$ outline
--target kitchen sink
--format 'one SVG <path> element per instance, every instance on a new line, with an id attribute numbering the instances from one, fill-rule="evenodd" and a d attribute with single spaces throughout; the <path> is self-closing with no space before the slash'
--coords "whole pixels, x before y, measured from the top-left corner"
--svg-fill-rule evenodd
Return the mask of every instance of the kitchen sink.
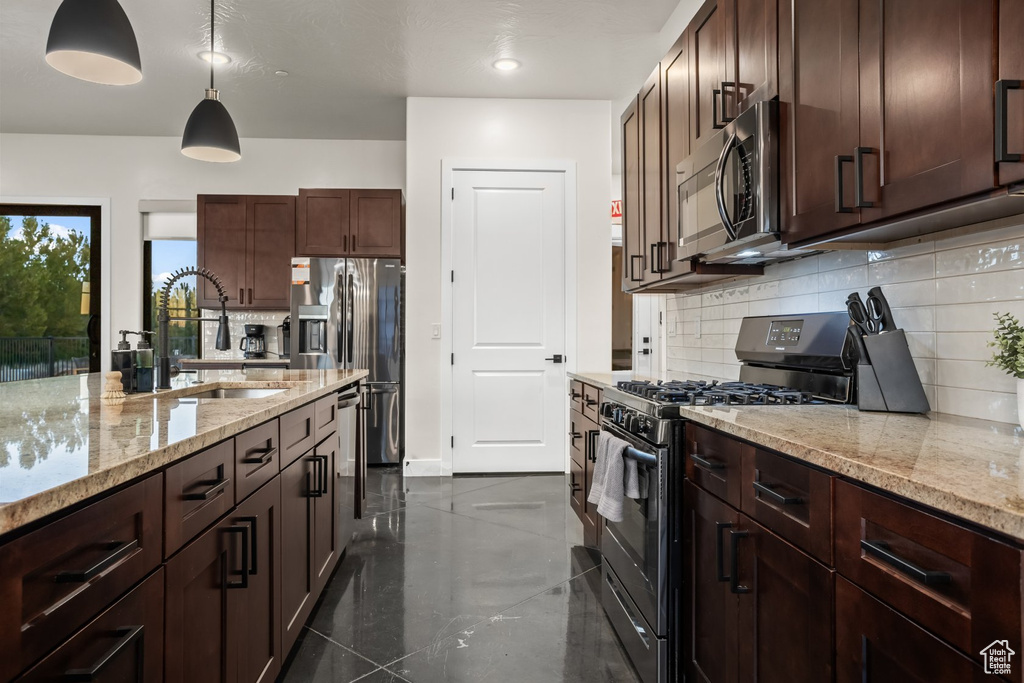
<path id="1" fill-rule="evenodd" d="M 181 398 L 212 399 L 248 399 L 263 398 L 279 394 L 288 390 L 286 389 L 246 388 L 219 388 L 195 393 L 191 393 Z"/>

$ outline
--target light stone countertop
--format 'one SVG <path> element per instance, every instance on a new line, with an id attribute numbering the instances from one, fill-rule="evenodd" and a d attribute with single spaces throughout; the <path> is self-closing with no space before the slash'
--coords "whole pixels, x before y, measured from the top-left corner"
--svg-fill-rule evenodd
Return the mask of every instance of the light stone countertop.
<path id="1" fill-rule="evenodd" d="M 915 415 L 861 412 L 853 405 L 797 406 L 681 407 L 680 412 L 685 418 L 892 493 L 996 531 L 1024 542 L 1024 430 L 1014 425 L 935 413 Z M 570 377 L 602 387 L 614 387 L 614 382 L 625 378 L 616 373 L 570 373 Z"/>
<path id="2" fill-rule="evenodd" d="M 104 381 L 102 373 L 0 384 L 0 542 L 4 534 L 155 470 L 368 376 L 366 370 L 308 370 L 250 369 L 244 373 L 234 370 L 202 370 L 173 378 L 171 392 L 130 395 L 120 403 L 106 404 L 100 401 Z M 282 388 L 287 390 L 269 397 L 241 399 L 196 399 L 187 395 L 221 387 Z"/>

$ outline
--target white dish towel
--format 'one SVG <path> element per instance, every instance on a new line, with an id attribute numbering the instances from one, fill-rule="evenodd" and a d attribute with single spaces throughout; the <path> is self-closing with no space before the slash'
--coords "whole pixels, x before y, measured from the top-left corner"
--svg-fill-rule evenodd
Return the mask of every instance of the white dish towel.
<path id="1" fill-rule="evenodd" d="M 622 522 L 624 498 L 640 498 L 640 493 L 636 460 L 626 457 L 625 452 L 630 444 L 608 432 L 601 430 L 596 445 L 596 459 L 591 487 L 587 500 L 591 503 L 597 505 L 597 510 L 600 515 L 613 522 Z"/>

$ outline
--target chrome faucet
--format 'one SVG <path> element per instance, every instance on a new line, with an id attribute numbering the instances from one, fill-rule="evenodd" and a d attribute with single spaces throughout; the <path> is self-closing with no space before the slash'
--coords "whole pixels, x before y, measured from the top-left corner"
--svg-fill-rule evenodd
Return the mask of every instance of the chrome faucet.
<path id="1" fill-rule="evenodd" d="M 218 276 L 204 268 L 186 268 L 174 272 L 162 288 L 157 318 L 160 355 L 158 359 L 159 373 L 158 390 L 171 389 L 170 378 L 170 358 L 168 354 L 169 340 L 169 321 L 180 321 L 217 322 L 218 328 L 215 345 L 217 350 L 230 350 L 230 336 L 226 311 L 227 293 Z M 168 306 L 172 286 L 180 279 L 191 275 L 202 277 L 213 283 L 218 292 L 221 311 L 219 318 L 169 317 Z"/>

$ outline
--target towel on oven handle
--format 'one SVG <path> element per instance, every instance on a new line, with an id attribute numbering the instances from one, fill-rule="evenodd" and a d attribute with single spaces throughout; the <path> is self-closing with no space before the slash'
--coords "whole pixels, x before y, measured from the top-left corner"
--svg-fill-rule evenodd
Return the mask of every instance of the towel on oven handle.
<path id="1" fill-rule="evenodd" d="M 602 429 L 598 437 L 595 453 L 594 479 L 587 500 L 591 503 L 597 505 L 597 512 L 611 522 L 621 522 L 623 518 L 623 509 L 624 497 L 635 498 L 640 497 L 637 463 L 631 458 L 626 457 L 625 452 L 629 446 L 627 442 Z"/>

